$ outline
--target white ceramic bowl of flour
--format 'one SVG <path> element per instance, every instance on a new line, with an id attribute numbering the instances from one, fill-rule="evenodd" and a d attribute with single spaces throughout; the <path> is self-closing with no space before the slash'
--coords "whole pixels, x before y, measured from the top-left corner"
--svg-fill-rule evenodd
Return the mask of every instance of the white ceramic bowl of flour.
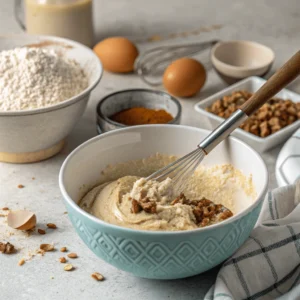
<path id="1" fill-rule="evenodd" d="M 54 49 L 58 51 L 66 58 L 75 60 L 81 67 L 88 78 L 88 86 L 80 93 L 66 100 L 50 106 L 27 110 L 11 111 L 0 111 L 0 161 L 19 163 L 36 162 L 51 157 L 60 151 L 64 144 L 64 140 L 73 128 L 85 110 L 91 92 L 96 86 L 100 80 L 103 72 L 102 66 L 99 60 L 92 50 L 79 43 L 69 40 L 61 38 L 46 36 L 17 35 L 0 37 L 0 51 L 13 49 L 19 47 L 36 45 L 45 49 Z"/>

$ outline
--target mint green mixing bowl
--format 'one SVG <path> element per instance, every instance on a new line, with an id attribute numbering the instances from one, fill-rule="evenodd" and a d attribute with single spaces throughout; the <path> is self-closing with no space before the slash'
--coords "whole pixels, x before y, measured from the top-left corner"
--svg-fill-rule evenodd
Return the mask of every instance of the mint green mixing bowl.
<path id="1" fill-rule="evenodd" d="M 263 200 L 267 190 L 268 175 L 266 167 L 260 156 L 246 144 L 235 138 L 231 137 L 222 143 L 205 158 L 203 164 L 209 166 L 216 164 L 230 163 L 239 169 L 246 175 L 252 174 L 258 197 L 251 203 L 246 206 L 242 203 L 239 204 L 240 212 L 223 222 L 207 227 L 188 231 L 170 232 L 134 230 L 109 224 L 92 216 L 81 209 L 77 204 L 82 196 L 82 186 L 94 186 L 99 180 L 101 171 L 108 165 L 146 157 L 157 152 L 181 156 L 194 149 L 199 142 L 207 135 L 208 131 L 191 127 L 172 125 L 146 125 L 136 126 L 109 132 L 94 138 L 86 142 L 73 151 L 66 159 L 61 169 L 59 177 L 59 184 L 68 212 L 71 221 L 78 234 L 89 248 L 99 257 L 114 266 L 140 277 L 156 279 L 176 279 L 196 275 L 214 267 L 224 261 L 238 249 L 249 236 L 258 218 Z"/>

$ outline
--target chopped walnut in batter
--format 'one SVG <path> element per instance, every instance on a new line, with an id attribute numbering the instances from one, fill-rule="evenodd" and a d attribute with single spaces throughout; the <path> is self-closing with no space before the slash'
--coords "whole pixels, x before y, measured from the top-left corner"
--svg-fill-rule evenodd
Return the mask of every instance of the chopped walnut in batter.
<path id="1" fill-rule="evenodd" d="M 178 192 L 174 187 L 173 180 L 168 178 L 160 182 L 146 179 L 152 172 L 174 161 L 175 157 L 158 154 L 154 156 L 140 160 L 123 163 L 109 168 L 108 176 L 103 176 L 103 181 L 92 189 L 82 198 L 80 205 L 83 209 L 102 220 L 116 225 L 143 230 L 163 230 L 168 231 L 189 230 L 214 224 L 229 218 L 251 204 L 256 194 L 251 175 L 246 176 L 229 164 L 219 165 L 208 167 L 201 165 L 185 183 L 182 194 L 178 197 Z M 127 175 L 129 168 L 131 173 L 138 176 Z"/>
<path id="2" fill-rule="evenodd" d="M 191 200 L 187 199 L 183 193 L 182 193 L 172 201 L 170 205 L 176 205 L 178 204 L 190 206 L 195 217 L 194 221 L 196 225 L 200 227 L 204 227 L 224 220 L 229 218 L 233 216 L 232 210 L 231 211 L 221 204 L 215 204 L 211 201 L 203 197 L 201 200 Z M 131 212 L 136 214 L 144 210 L 145 212 L 154 214 L 156 211 L 156 202 L 148 200 L 150 198 L 143 198 L 139 200 L 132 199 L 132 207 Z M 148 210 L 143 208 L 144 201 L 153 208 Z"/>
<path id="3" fill-rule="evenodd" d="M 152 201 L 151 202 L 149 198 L 141 198 L 140 200 L 132 199 L 132 207 L 131 209 L 132 213 L 139 213 L 140 211 L 144 211 L 148 213 L 156 213 L 156 202 Z"/>
<path id="4" fill-rule="evenodd" d="M 198 200 L 188 200 L 182 192 L 177 198 L 173 200 L 171 204 L 174 205 L 178 204 L 178 203 L 191 206 L 193 210 L 193 213 L 195 217 L 196 224 L 201 227 L 203 227 L 215 223 L 222 221 L 231 217 L 234 214 L 230 210 L 221 204 L 214 204 L 214 202 L 203 197 L 202 199 Z"/>

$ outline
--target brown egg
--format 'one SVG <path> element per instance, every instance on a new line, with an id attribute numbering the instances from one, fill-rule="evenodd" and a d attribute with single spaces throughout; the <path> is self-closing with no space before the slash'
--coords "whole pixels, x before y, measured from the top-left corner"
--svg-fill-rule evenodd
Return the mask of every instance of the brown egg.
<path id="1" fill-rule="evenodd" d="M 180 97 L 189 97 L 195 95 L 203 86 L 206 80 L 206 73 L 205 69 L 201 63 L 194 59 L 190 58 L 181 58 L 171 63 L 166 69 L 164 73 L 163 80 L 164 86 L 170 94 Z"/>
<path id="2" fill-rule="evenodd" d="M 112 37 L 104 40 L 100 42 L 94 47 L 94 51 L 100 59 L 103 65 L 104 69 L 111 72 L 120 73 L 125 73 L 133 71 L 134 67 L 134 62 L 138 55 L 138 50 L 134 44 L 126 38 L 120 37 Z"/>

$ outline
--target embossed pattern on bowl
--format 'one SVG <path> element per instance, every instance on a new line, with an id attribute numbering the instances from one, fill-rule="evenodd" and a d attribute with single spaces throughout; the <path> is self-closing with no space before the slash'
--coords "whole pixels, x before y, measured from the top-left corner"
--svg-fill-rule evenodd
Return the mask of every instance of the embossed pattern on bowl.
<path id="1" fill-rule="evenodd" d="M 193 230 L 176 232 L 135 230 L 110 224 L 98 219 L 82 210 L 77 204 L 83 195 L 81 191 L 82 185 L 93 186 L 99 181 L 101 171 L 108 165 L 146 157 L 157 152 L 176 155 L 180 156 L 192 150 L 203 137 L 207 135 L 208 131 L 187 126 L 159 125 L 135 126 L 117 130 L 103 134 L 88 141 L 73 151 L 65 161 L 60 172 L 59 183 L 71 221 L 78 234 L 89 248 L 100 258 L 118 268 L 131 273 L 136 276 L 155 279 L 172 279 L 188 277 L 201 273 L 219 264 L 235 252 L 247 239 L 257 220 L 267 188 L 268 176 L 266 167 L 260 156 L 246 144 L 232 137 L 222 143 L 204 159 L 203 164 L 207 166 L 225 163 L 231 163 L 237 168 L 242 170 L 245 175 L 253 174 L 253 182 L 257 191 L 257 197 L 251 205 L 242 208 L 240 212 L 221 223 Z"/>

